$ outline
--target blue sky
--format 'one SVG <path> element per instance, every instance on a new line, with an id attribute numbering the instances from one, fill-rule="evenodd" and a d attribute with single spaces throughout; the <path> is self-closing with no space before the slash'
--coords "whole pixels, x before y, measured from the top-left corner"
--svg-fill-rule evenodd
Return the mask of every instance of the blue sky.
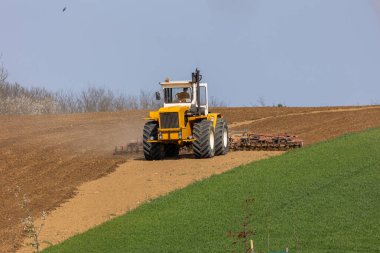
<path id="1" fill-rule="evenodd" d="M 194 67 L 199 67 L 209 85 L 210 95 L 225 101 L 232 106 L 255 105 L 261 96 L 268 105 L 282 103 L 291 106 L 355 105 L 380 102 L 380 8 L 377 0 L 197 0 L 190 1 L 178 0 L 137 0 L 133 1 L 69 0 L 1 0 L 0 22 L 1 26 L 0 49 L 1 61 L 10 73 L 9 80 L 16 81 L 25 86 L 40 86 L 53 90 L 66 89 L 76 91 L 91 85 L 106 87 L 129 94 L 138 95 L 140 90 L 159 90 L 158 82 L 168 77 L 172 79 L 189 79 Z M 61 11 L 66 5 L 67 11 Z"/>

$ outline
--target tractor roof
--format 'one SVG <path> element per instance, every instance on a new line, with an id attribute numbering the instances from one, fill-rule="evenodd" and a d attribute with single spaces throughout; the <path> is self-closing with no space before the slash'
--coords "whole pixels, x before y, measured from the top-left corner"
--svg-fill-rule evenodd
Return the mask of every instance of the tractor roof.
<path id="1" fill-rule="evenodd" d="M 160 85 L 162 85 L 163 88 L 178 87 L 192 87 L 192 85 L 193 85 L 191 81 L 164 81 L 166 82 L 161 82 Z"/>
<path id="2" fill-rule="evenodd" d="M 160 85 L 185 85 L 183 84 L 187 85 L 191 85 L 192 83 L 192 82 L 188 80 L 184 81 L 173 81 L 167 80 L 163 82 L 160 82 Z"/>

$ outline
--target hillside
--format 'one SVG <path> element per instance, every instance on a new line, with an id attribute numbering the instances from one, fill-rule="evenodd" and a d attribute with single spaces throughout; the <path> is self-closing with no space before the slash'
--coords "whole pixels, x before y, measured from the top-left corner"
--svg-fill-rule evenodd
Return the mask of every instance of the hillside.
<path id="1" fill-rule="evenodd" d="M 0 216 L 5 218 L 0 220 L 0 251 L 13 251 L 22 240 L 20 220 L 23 214 L 19 207 L 19 201 L 15 199 L 14 192 L 17 187 L 21 187 L 23 194 L 27 195 L 31 202 L 30 206 L 34 215 L 43 210 L 52 211 L 71 198 L 75 193 L 78 187 L 84 183 L 102 177 L 115 170 L 116 165 L 126 161 L 126 156 L 113 156 L 112 152 L 115 145 L 121 145 L 139 136 L 144 122 L 143 117 L 147 116 L 147 111 L 138 110 L 109 113 L 90 113 L 61 115 L 9 116 L 0 116 L 0 155 L 1 159 L 0 168 L 1 173 L 0 180 L 2 199 L 0 206 Z M 328 139 L 349 132 L 358 131 L 372 127 L 380 126 L 380 107 L 360 107 L 284 108 L 267 107 L 253 108 L 216 108 L 212 110 L 223 113 L 230 124 L 230 130 L 250 130 L 258 132 L 286 132 L 300 135 L 309 144 Z M 145 187 L 140 188 L 135 191 L 146 191 Z M 190 168 L 183 173 L 192 173 Z"/>
<path id="2" fill-rule="evenodd" d="M 62 252 L 149 252 L 153 249 L 157 252 L 243 252 L 248 248 L 248 239 L 254 239 L 257 252 L 267 252 L 269 244 L 269 250 L 284 250 L 287 246 L 291 252 L 379 252 L 380 228 L 378 221 L 380 217 L 380 187 L 378 183 L 380 179 L 380 147 L 379 143 L 380 129 L 375 129 L 356 134 L 347 135 L 337 139 L 287 153 L 283 155 L 240 167 L 225 173 L 194 184 L 184 190 L 180 190 L 146 204 L 135 210 L 45 251 L 49 253 Z"/>

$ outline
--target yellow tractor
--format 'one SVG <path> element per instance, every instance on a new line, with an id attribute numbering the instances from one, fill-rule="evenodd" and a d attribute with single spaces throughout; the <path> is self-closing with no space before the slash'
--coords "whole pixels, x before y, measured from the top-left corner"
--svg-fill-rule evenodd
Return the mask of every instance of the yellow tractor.
<path id="1" fill-rule="evenodd" d="M 209 158 L 215 155 L 223 155 L 227 153 L 229 144 L 228 131 L 227 123 L 220 113 L 209 113 L 208 108 L 208 96 L 207 83 L 201 83 L 202 76 L 197 68 L 192 74 L 192 80 L 186 81 L 172 81 L 168 80 L 160 83 L 163 90 L 163 107 L 156 111 L 151 111 L 143 131 L 143 144 L 144 156 L 146 160 L 158 160 L 167 157 L 178 156 L 181 147 L 191 147 L 196 158 Z M 156 99 L 161 101 L 161 93 L 156 92 Z"/>

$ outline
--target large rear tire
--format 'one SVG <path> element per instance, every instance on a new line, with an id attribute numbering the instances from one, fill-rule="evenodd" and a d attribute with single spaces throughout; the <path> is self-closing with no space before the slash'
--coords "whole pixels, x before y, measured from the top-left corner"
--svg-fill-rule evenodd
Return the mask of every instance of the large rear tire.
<path id="1" fill-rule="evenodd" d="M 147 141 L 152 139 L 155 140 L 157 139 L 158 131 L 158 123 L 153 121 L 149 121 L 151 122 L 147 122 L 144 126 L 143 135 L 143 142 L 144 156 L 146 160 L 159 160 L 163 158 L 163 147 L 161 143 L 153 142 L 149 142 Z"/>
<path id="2" fill-rule="evenodd" d="M 178 145 L 174 144 L 166 144 L 164 147 L 165 152 L 165 156 L 168 157 L 175 157 L 179 156 L 179 152 L 180 148 Z"/>
<path id="3" fill-rule="evenodd" d="M 228 129 L 227 122 L 223 119 L 218 117 L 215 130 L 215 155 L 225 155 L 228 151 Z"/>
<path id="4" fill-rule="evenodd" d="M 210 158 L 214 156 L 215 152 L 215 138 L 213 126 L 211 121 L 205 120 L 202 121 L 194 124 L 193 129 L 193 135 L 196 140 L 193 143 L 193 151 L 196 158 Z"/>

